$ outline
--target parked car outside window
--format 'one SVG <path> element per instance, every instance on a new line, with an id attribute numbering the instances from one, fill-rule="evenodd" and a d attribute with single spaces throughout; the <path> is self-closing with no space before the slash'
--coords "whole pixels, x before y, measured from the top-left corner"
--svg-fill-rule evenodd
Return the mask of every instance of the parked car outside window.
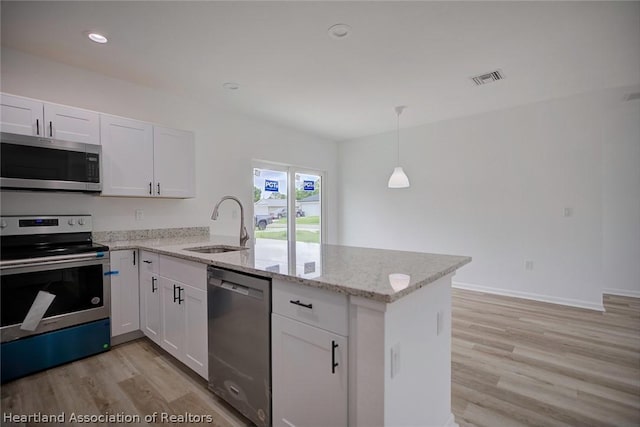
<path id="1" fill-rule="evenodd" d="M 274 215 L 278 219 L 287 217 L 287 208 L 283 208 L 279 210 L 274 214 L 272 214 L 272 218 Z M 299 207 L 297 207 L 296 210 L 296 217 L 303 217 L 305 216 L 305 212 Z"/>

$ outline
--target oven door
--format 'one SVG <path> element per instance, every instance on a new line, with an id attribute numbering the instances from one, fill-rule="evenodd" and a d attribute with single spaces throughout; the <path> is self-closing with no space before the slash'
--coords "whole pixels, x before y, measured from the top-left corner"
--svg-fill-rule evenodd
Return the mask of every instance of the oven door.
<path id="1" fill-rule="evenodd" d="M 10 265 L 3 264 L 0 270 L 0 300 L 1 308 L 0 315 L 1 321 L 0 334 L 2 343 L 25 337 L 110 317 L 110 263 L 108 253 L 98 259 L 95 254 L 42 258 L 37 263 L 32 260 L 10 261 Z M 45 291 L 55 296 L 35 330 L 25 330 L 20 328 L 40 291 Z"/>
<path id="2" fill-rule="evenodd" d="M 66 141 L 53 140 L 29 136 L 1 133 L 0 156 L 1 165 L 0 172 L 0 184 L 3 188 L 65 190 L 91 192 L 97 192 L 101 190 L 100 177 L 100 146 Z"/>

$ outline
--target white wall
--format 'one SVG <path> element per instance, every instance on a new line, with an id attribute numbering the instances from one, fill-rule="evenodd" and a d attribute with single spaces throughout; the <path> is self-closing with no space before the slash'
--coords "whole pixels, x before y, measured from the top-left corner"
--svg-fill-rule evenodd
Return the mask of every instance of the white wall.
<path id="1" fill-rule="evenodd" d="M 335 142 L 245 117 L 214 110 L 207 106 L 177 95 L 162 92 L 47 60 L 27 54 L 3 48 L 1 60 L 1 90 L 5 92 L 157 123 L 172 127 L 194 131 L 196 139 L 196 199 L 183 200 L 101 197 L 80 194 L 1 191 L 2 214 L 85 213 L 94 215 L 94 227 L 95 231 L 197 226 L 210 226 L 213 234 L 237 235 L 238 219 L 232 219 L 234 204 L 226 201 L 219 220 L 214 222 L 209 219 L 214 205 L 221 196 L 228 194 L 239 196 L 246 208 L 245 219 L 250 225 L 253 200 L 252 159 L 275 161 L 326 171 L 328 193 L 328 242 L 335 242 L 337 238 L 336 174 L 337 170 L 337 147 Z M 135 209 L 144 209 L 144 221 L 135 221 L 134 213 Z"/>
<path id="2" fill-rule="evenodd" d="M 340 199 L 340 235 L 342 244 L 468 255 L 473 257 L 472 263 L 460 270 L 454 279 L 455 283 L 473 288 L 600 309 L 602 288 L 624 288 L 640 294 L 640 190 L 640 142 L 638 101 L 623 102 L 622 91 L 609 91 L 544 102 L 401 130 L 401 163 L 411 180 L 411 188 L 403 190 L 388 190 L 386 184 L 395 162 L 395 134 L 390 133 L 349 141 L 339 146 L 341 186 Z M 533 260 L 533 270 L 525 270 L 525 260 Z M 573 209 L 573 216 L 564 217 L 564 208 Z"/>
<path id="3" fill-rule="evenodd" d="M 640 100 L 612 104 L 610 113 L 605 117 L 603 139 L 603 272 L 605 293 L 612 293 L 640 298 Z"/>

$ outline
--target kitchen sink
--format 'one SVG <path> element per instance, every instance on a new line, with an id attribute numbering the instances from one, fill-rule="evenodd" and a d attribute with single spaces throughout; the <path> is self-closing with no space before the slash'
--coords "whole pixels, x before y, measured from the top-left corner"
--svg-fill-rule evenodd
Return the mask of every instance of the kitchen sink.
<path id="1" fill-rule="evenodd" d="M 237 246 L 219 245 L 214 245 L 212 246 L 201 247 L 185 248 L 184 250 L 193 252 L 209 254 L 231 252 L 245 250 L 249 248 Z"/>

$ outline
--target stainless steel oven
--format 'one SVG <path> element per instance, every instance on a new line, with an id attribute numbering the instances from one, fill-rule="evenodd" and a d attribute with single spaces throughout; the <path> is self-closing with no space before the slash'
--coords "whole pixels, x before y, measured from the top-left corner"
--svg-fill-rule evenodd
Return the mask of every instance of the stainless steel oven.
<path id="1" fill-rule="evenodd" d="M 0 133 L 0 187 L 11 189 L 31 189 L 94 192 L 101 192 L 100 169 L 101 146 L 97 145 L 6 133 Z"/>
<path id="2" fill-rule="evenodd" d="M 76 215 L 72 216 L 37 216 L 5 217 L 1 218 L 2 238 L 2 250 L 0 264 L 0 301 L 1 375 L 4 382 L 50 367 L 109 349 L 110 345 L 110 261 L 108 247 L 94 244 L 91 238 L 91 216 Z"/>

